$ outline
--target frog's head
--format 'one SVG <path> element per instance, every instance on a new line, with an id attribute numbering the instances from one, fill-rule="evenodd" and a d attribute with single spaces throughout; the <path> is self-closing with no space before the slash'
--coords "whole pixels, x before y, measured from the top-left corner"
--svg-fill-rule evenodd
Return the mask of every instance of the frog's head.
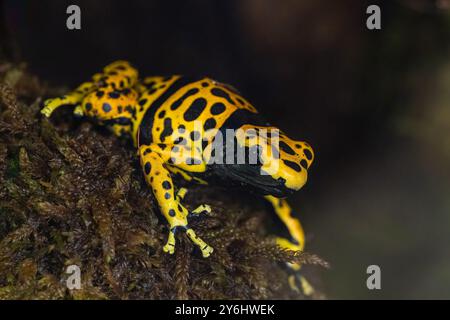
<path id="1" fill-rule="evenodd" d="M 284 197 L 300 189 L 307 182 L 307 171 L 313 160 L 314 156 L 312 148 L 305 142 L 292 140 L 283 133 L 274 127 L 258 127 L 245 125 L 239 129 L 236 135 L 237 143 L 248 151 L 249 157 L 245 160 L 250 162 L 244 165 L 234 165 L 228 168 L 235 179 L 239 180 L 245 184 L 250 186 L 258 192 L 264 194 L 270 194 L 279 197 Z M 257 160 L 252 162 L 252 157 Z"/>

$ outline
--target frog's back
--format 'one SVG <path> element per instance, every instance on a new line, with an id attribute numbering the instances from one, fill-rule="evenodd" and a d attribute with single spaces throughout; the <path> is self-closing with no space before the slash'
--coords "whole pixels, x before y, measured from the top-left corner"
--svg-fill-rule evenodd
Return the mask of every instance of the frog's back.
<path id="1" fill-rule="evenodd" d="M 146 88 L 140 99 L 139 104 L 142 108 L 140 118 L 140 144 L 158 143 L 169 144 L 178 141 L 183 137 L 193 140 L 203 138 L 211 140 L 215 129 L 220 130 L 227 128 L 236 129 L 244 124 L 267 125 L 265 121 L 261 119 L 256 109 L 231 86 L 217 82 L 209 78 L 191 78 L 184 76 L 173 76 L 171 77 L 151 77 L 144 80 Z"/>

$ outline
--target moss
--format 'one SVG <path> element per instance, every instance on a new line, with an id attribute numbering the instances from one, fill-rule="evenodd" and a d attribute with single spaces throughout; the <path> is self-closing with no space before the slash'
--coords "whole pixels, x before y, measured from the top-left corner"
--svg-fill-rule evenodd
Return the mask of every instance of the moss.
<path id="1" fill-rule="evenodd" d="M 9 65 L 0 76 L 0 228 L 0 298 L 19 299 L 167 299 L 274 298 L 295 299 L 303 297 L 289 288 L 285 261 L 326 265 L 320 258 L 306 253 L 300 254 L 282 250 L 275 245 L 274 238 L 267 235 L 265 221 L 270 213 L 235 199 L 240 196 L 216 188 L 192 187 L 186 198 L 186 205 L 191 208 L 201 203 L 209 203 L 213 209 L 212 214 L 191 220 L 192 227 L 216 249 L 209 259 L 203 259 L 184 234 L 179 234 L 175 256 L 166 255 L 162 250 L 167 234 L 167 226 L 161 218 L 150 190 L 146 187 L 133 149 L 124 141 L 119 140 L 88 122 L 75 121 L 68 112 L 58 112 L 51 122 L 38 116 L 42 97 L 57 95 L 61 91 L 49 89 L 36 78 Z M 81 267 L 82 285 L 81 290 L 68 290 L 65 285 L 66 267 L 73 264 Z M 11 71 L 15 80 L 8 85 L 4 80 L 12 78 Z"/>

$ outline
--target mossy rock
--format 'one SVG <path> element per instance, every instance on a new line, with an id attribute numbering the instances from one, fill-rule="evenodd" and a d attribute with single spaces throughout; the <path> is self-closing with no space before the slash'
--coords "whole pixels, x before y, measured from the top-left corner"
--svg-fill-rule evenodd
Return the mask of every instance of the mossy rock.
<path id="1" fill-rule="evenodd" d="M 43 96 L 60 95 L 61 90 L 49 89 L 34 77 L 9 64 L 0 76 L 0 299 L 299 299 L 304 297 L 291 289 L 287 280 L 289 273 L 285 266 L 286 261 L 327 265 L 320 258 L 306 253 L 298 254 L 280 249 L 275 245 L 273 236 L 269 236 L 267 218 L 271 213 L 248 203 L 238 195 L 213 187 L 191 187 L 186 199 L 187 206 L 192 208 L 201 203 L 209 203 L 213 210 L 212 214 L 191 221 L 193 229 L 216 249 L 211 257 L 204 260 L 184 234 L 179 234 L 175 255 L 165 254 L 162 250 L 167 234 L 167 226 L 159 214 L 153 197 L 142 176 L 134 150 L 127 144 L 90 123 L 73 119 L 68 112 L 58 112 L 51 122 L 38 116 Z M 68 290 L 66 269 L 70 264 L 81 268 L 82 284 L 81 289 Z"/>

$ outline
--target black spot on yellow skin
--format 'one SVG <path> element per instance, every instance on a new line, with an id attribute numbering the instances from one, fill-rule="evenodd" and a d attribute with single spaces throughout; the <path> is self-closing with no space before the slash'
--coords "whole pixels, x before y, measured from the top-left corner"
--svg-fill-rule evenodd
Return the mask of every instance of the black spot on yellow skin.
<path id="1" fill-rule="evenodd" d="M 171 106 L 171 110 L 176 110 L 182 104 L 184 100 L 190 96 L 191 96 L 199 92 L 199 89 L 195 88 L 188 90 L 184 95 L 174 102 Z"/>
<path id="2" fill-rule="evenodd" d="M 147 99 L 143 98 L 145 99 L 138 100 L 140 101 L 138 102 L 140 106 L 144 106 L 147 102 Z"/>
<path id="3" fill-rule="evenodd" d="M 283 161 L 285 164 L 287 166 L 298 172 L 300 172 L 302 170 L 300 166 L 296 163 L 285 159 L 283 159 Z"/>
<path id="4" fill-rule="evenodd" d="M 235 104 L 233 100 L 231 98 L 229 94 L 225 91 L 219 88 L 213 88 L 212 90 L 211 88 L 211 93 L 216 96 L 219 97 L 226 99 L 229 103 L 234 105 Z"/>
<path id="5" fill-rule="evenodd" d="M 131 119 L 134 120 L 136 120 L 137 119 L 136 114 L 137 110 L 131 106 L 129 105 L 125 107 L 125 111 L 126 111 L 131 115 Z"/>
<path id="6" fill-rule="evenodd" d="M 168 212 L 168 213 L 171 217 L 175 217 L 176 213 L 174 209 L 170 209 Z"/>
<path id="7" fill-rule="evenodd" d="M 108 96 L 113 99 L 118 99 L 120 97 L 120 93 L 116 91 L 113 91 L 109 93 Z"/>
<path id="8" fill-rule="evenodd" d="M 164 196 L 166 198 L 164 199 L 168 199 L 167 200 L 171 198 L 171 197 L 170 193 L 166 192 Z"/>
<path id="9" fill-rule="evenodd" d="M 173 132 L 172 126 L 172 122 L 170 118 L 166 118 L 165 120 L 164 118 L 164 128 L 162 132 L 161 131 L 160 140 L 163 141 L 164 141 L 166 137 L 171 135 Z"/>
<path id="10" fill-rule="evenodd" d="M 305 155 L 308 160 L 312 160 L 312 154 L 310 150 L 309 149 L 305 149 L 304 152 Z"/>
<path id="11" fill-rule="evenodd" d="M 151 170 L 151 164 L 148 162 L 146 162 L 144 166 L 145 174 L 148 175 L 150 174 Z"/>
<path id="12" fill-rule="evenodd" d="M 304 159 L 303 158 L 300 162 L 300 165 L 306 169 L 308 168 L 308 164 L 306 160 Z"/>
<path id="13" fill-rule="evenodd" d="M 162 185 L 164 189 L 169 190 L 171 187 L 171 183 L 169 181 L 165 180 L 166 181 L 163 181 Z"/>
<path id="14" fill-rule="evenodd" d="M 187 141 L 182 137 L 178 137 L 174 142 L 174 144 L 179 145 L 186 145 Z"/>
<path id="15" fill-rule="evenodd" d="M 218 115 L 224 112 L 226 108 L 224 104 L 220 102 L 216 102 L 211 108 L 211 114 L 216 115 Z"/>
<path id="16" fill-rule="evenodd" d="M 283 141 L 279 141 L 279 145 L 281 150 L 287 153 L 287 154 L 294 155 L 296 154 L 294 150 L 288 145 Z"/>
<path id="17" fill-rule="evenodd" d="M 201 138 L 199 137 L 201 136 L 199 132 L 197 131 L 192 131 L 190 135 L 191 140 L 196 141 Z"/>
<path id="18" fill-rule="evenodd" d="M 164 118 L 165 114 L 166 114 L 165 110 L 162 110 L 158 115 L 158 116 L 160 119 Z"/>
<path id="19" fill-rule="evenodd" d="M 204 129 L 205 131 L 215 128 L 216 124 L 216 120 L 214 118 L 210 118 L 206 120 L 204 124 Z"/>
<path id="20" fill-rule="evenodd" d="M 209 142 L 207 140 L 203 140 L 202 143 L 202 150 L 206 150 L 204 149 L 208 146 Z"/>
<path id="21" fill-rule="evenodd" d="M 86 111 L 90 111 L 92 108 L 92 104 L 90 103 L 86 103 L 85 106 Z"/>
<path id="22" fill-rule="evenodd" d="M 108 112 L 112 110 L 112 108 L 110 104 L 105 102 L 104 104 L 103 102 L 102 108 L 104 112 Z"/>
<path id="23" fill-rule="evenodd" d="M 96 96 L 99 98 L 103 97 L 104 93 L 104 91 L 100 90 L 99 89 L 96 93 Z"/>
<path id="24" fill-rule="evenodd" d="M 184 120 L 187 121 L 193 121 L 197 119 L 206 107 L 207 103 L 206 99 L 202 98 L 197 98 L 184 113 Z"/>

